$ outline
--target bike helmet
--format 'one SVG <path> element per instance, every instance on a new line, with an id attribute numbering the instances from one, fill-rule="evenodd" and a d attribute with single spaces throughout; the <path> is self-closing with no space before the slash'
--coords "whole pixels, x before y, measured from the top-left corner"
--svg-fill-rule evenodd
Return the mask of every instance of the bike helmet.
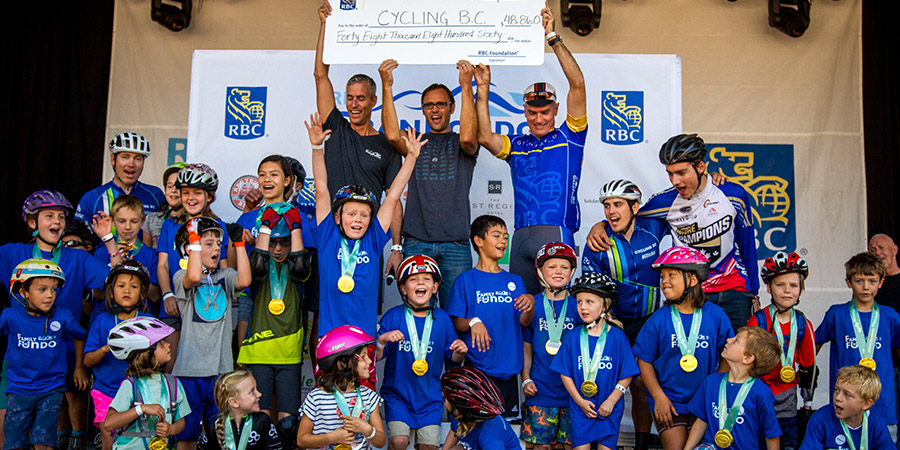
<path id="1" fill-rule="evenodd" d="M 672 268 L 695 274 L 700 282 L 705 281 L 708 276 L 710 264 L 709 259 L 699 251 L 690 247 L 671 247 L 663 252 L 652 265 L 653 270 L 659 271 L 663 268 Z"/>
<path id="2" fill-rule="evenodd" d="M 285 158 L 288 162 L 292 170 L 292 173 L 295 178 L 294 181 L 295 183 L 306 179 L 306 173 L 305 169 L 300 161 L 295 158 L 289 156 L 285 156 Z"/>
<path id="3" fill-rule="evenodd" d="M 201 163 L 196 163 L 192 164 L 188 164 L 179 170 L 176 185 L 177 188 L 189 187 L 202 189 L 207 191 L 216 192 L 218 185 L 218 177 L 215 171 L 208 165 Z"/>
<path id="4" fill-rule="evenodd" d="M 659 159 L 662 164 L 667 165 L 683 162 L 688 162 L 693 164 L 704 159 L 707 152 L 704 141 L 696 134 L 680 134 L 672 137 L 663 144 L 659 153 Z"/>
<path id="5" fill-rule="evenodd" d="M 362 185 L 347 185 L 338 190 L 338 191 L 334 196 L 332 204 L 332 213 L 338 213 L 345 203 L 353 201 L 364 203 L 370 206 L 370 208 L 373 214 L 377 208 L 377 202 L 375 197 L 372 192 Z"/>
<path id="6" fill-rule="evenodd" d="M 189 242 L 189 233 L 187 229 L 190 220 L 183 224 L 177 229 L 175 237 L 176 250 L 178 251 L 180 257 L 183 259 L 188 257 L 188 253 L 187 246 Z M 217 220 L 207 217 L 200 217 L 192 220 L 197 220 L 197 233 L 201 236 L 208 231 L 213 231 L 218 233 L 220 239 L 226 234 Z"/>
<path id="7" fill-rule="evenodd" d="M 64 210 L 67 216 L 71 215 L 75 211 L 71 204 L 64 195 L 57 191 L 47 190 L 38 190 L 29 195 L 25 200 L 22 207 L 22 219 L 26 222 L 29 215 L 36 214 L 40 211 L 46 209 L 59 209 Z"/>
<path id="8" fill-rule="evenodd" d="M 136 276 L 140 281 L 144 289 L 148 288 L 150 284 L 150 277 L 148 269 L 138 261 L 131 259 L 127 259 L 113 267 L 109 272 L 104 285 L 106 287 L 115 282 L 116 278 L 119 274 L 126 273 Z"/>
<path id="9" fill-rule="evenodd" d="M 129 152 L 139 154 L 149 158 L 150 154 L 150 145 L 148 140 L 143 136 L 135 132 L 120 132 L 113 137 L 109 143 L 109 148 L 112 154 L 116 154 L 122 152 Z"/>
<path id="10" fill-rule="evenodd" d="M 607 298 L 611 299 L 613 304 L 617 301 L 617 288 L 614 280 L 604 273 L 594 273 L 587 273 L 576 279 L 573 284 L 568 290 L 569 294 L 574 297 L 579 293 L 585 292 L 594 294 L 602 298 Z"/>
<path id="11" fill-rule="evenodd" d="M 99 243 L 99 239 L 96 235 L 91 226 L 86 222 L 82 220 L 72 220 L 66 222 L 66 228 L 63 233 L 62 237 L 71 236 L 75 236 L 79 238 L 84 242 L 91 245 L 95 249 Z"/>
<path id="12" fill-rule="evenodd" d="M 316 353 L 318 365 L 320 370 L 327 372 L 331 370 L 337 358 L 343 355 L 352 355 L 361 348 L 373 344 L 375 339 L 359 328 L 351 325 L 342 325 L 331 330 L 321 337 L 316 347 Z"/>
<path id="13" fill-rule="evenodd" d="M 788 273 L 798 273 L 804 279 L 808 278 L 809 272 L 807 261 L 795 252 L 787 253 L 778 251 L 773 257 L 766 258 L 760 272 L 763 282 L 767 284 L 777 276 Z"/>
<path id="14" fill-rule="evenodd" d="M 409 302 L 408 296 L 403 294 L 403 292 L 400 288 L 409 277 L 416 274 L 425 273 L 431 274 L 435 283 L 439 283 L 441 279 L 441 275 L 439 267 L 435 260 L 428 256 L 424 255 L 412 255 L 401 262 L 398 268 L 398 281 L 397 286 L 404 304 L 414 311 L 420 311 L 434 309 L 437 298 L 437 294 L 433 295 L 428 306 L 422 307 L 418 307 Z"/>
<path id="15" fill-rule="evenodd" d="M 188 164 L 181 162 L 176 162 L 166 168 L 163 174 L 162 181 L 162 186 L 165 187 L 168 179 L 172 174 L 178 172 Z M 176 185 L 177 187 L 177 180 Z"/>
<path id="16" fill-rule="evenodd" d="M 153 317 L 140 316 L 123 321 L 111 329 L 108 336 L 108 346 L 114 357 L 120 360 L 128 360 L 134 352 L 152 348 L 160 341 L 172 334 L 175 330 L 158 319 Z"/>
<path id="17" fill-rule="evenodd" d="M 640 204 L 642 193 L 636 184 L 628 180 L 622 179 L 618 179 L 606 183 L 600 190 L 600 200 L 601 202 L 609 198 L 622 198 L 629 201 L 634 201 Z"/>
<path id="18" fill-rule="evenodd" d="M 19 263 L 15 268 L 11 276 L 9 284 L 10 289 L 10 293 L 15 294 L 20 290 L 22 284 L 31 278 L 42 277 L 48 277 L 58 279 L 58 288 L 62 288 L 65 282 L 65 275 L 61 268 L 55 263 L 49 260 L 43 259 L 29 259 Z"/>
<path id="19" fill-rule="evenodd" d="M 480 370 L 470 366 L 450 368 L 441 377 L 441 387 L 443 395 L 452 406 L 459 420 L 477 422 L 488 420 L 504 412 L 504 404 L 501 393 L 495 384 Z"/>
<path id="20" fill-rule="evenodd" d="M 542 286 L 549 288 L 549 286 L 546 282 L 540 269 L 546 261 L 550 259 L 557 258 L 565 259 L 572 265 L 572 274 L 577 266 L 577 254 L 569 245 L 559 242 L 551 242 L 542 246 L 537 253 L 535 259 L 535 266 L 538 278 Z M 566 289 L 562 288 L 560 291 Z"/>

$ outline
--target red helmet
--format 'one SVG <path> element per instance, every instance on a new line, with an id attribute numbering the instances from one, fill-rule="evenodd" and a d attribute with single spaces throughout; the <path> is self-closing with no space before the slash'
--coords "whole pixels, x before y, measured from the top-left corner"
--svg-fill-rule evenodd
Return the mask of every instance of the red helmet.
<path id="1" fill-rule="evenodd" d="M 320 369 L 327 372 L 331 370 L 337 357 L 344 355 L 351 355 L 356 352 L 359 348 L 373 344 L 375 339 L 359 328 L 351 325 L 342 325 L 331 330 L 321 337 L 316 347 L 316 351 L 317 361 Z"/>
<path id="2" fill-rule="evenodd" d="M 504 404 L 499 389 L 482 371 L 470 366 L 463 366 L 447 370 L 441 377 L 441 386 L 444 397 L 458 412 L 460 420 L 479 422 L 490 419 L 504 412 Z"/>
<path id="3" fill-rule="evenodd" d="M 809 270 L 807 262 L 804 258 L 800 257 L 795 251 L 788 254 L 784 252 L 777 252 L 774 256 L 766 259 L 761 270 L 761 277 L 764 283 L 768 283 L 777 276 L 788 273 L 798 273 L 804 280 L 809 276 Z"/>
<path id="4" fill-rule="evenodd" d="M 546 260 L 557 258 L 567 259 L 572 265 L 573 269 L 577 266 L 577 255 L 574 249 L 570 246 L 564 243 L 558 242 L 549 242 L 551 243 L 544 244 L 538 251 L 535 258 L 535 265 L 536 269 L 540 269 Z"/>
<path id="5" fill-rule="evenodd" d="M 709 259 L 696 249 L 689 247 L 673 247 L 664 251 L 656 260 L 652 265 L 653 270 L 659 271 L 663 268 L 672 268 L 695 274 L 701 282 L 707 279 L 710 265 Z"/>
<path id="6" fill-rule="evenodd" d="M 408 277 L 413 275 L 423 273 L 431 274 L 435 283 L 439 283 L 441 279 L 441 275 L 439 267 L 435 260 L 428 256 L 424 255 L 412 255 L 402 261 L 398 268 L 398 281 L 397 286 L 404 304 L 409 307 L 414 311 L 421 311 L 433 309 L 436 305 L 437 295 L 432 295 L 428 306 L 421 307 L 414 305 L 408 300 L 408 296 L 403 294 L 401 287 Z"/>

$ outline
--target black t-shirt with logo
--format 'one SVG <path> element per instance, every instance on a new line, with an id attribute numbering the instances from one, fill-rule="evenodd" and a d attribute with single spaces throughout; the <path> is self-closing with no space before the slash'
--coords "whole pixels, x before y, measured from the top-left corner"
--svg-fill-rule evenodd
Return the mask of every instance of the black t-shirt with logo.
<path id="1" fill-rule="evenodd" d="M 389 188 L 400 168 L 402 161 L 400 154 L 393 148 L 383 133 L 369 136 L 362 136 L 352 129 L 348 120 L 344 118 L 340 111 L 336 107 L 331 111 L 322 128 L 332 130 L 330 138 L 325 144 L 324 155 L 328 178 L 328 188 L 332 196 L 343 186 L 354 184 L 362 185 L 372 191 L 379 203 L 381 199 L 381 193 Z"/>
<path id="2" fill-rule="evenodd" d="M 248 440 L 246 450 L 283 450 L 283 444 L 277 433 L 275 426 L 267 414 L 260 412 L 256 412 L 251 414 L 253 421 L 250 434 Z M 205 433 L 202 433 L 198 442 L 198 450 L 222 450 L 219 444 L 217 437 L 208 438 Z M 237 428 L 235 422 L 230 421 L 236 446 L 240 438 L 240 434 L 242 430 Z"/>

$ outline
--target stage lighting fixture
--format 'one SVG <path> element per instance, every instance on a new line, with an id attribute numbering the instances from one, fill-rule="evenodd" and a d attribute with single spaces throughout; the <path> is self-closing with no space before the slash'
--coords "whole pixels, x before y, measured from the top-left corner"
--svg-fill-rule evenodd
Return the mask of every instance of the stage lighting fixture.
<path id="1" fill-rule="evenodd" d="M 155 0 L 151 0 L 151 16 L 152 20 L 158 23 L 171 31 L 176 32 L 180 31 L 186 28 L 190 25 L 192 13 L 192 0 Z"/>
<path id="2" fill-rule="evenodd" d="M 796 38 L 802 36 L 809 26 L 810 20 L 810 10 L 811 0 L 769 0 L 769 25 L 774 28 L 792 37 Z"/>
<path id="3" fill-rule="evenodd" d="M 560 0 L 560 7 L 562 18 L 562 25 L 569 28 L 579 36 L 585 36 L 591 33 L 595 28 L 599 27 L 601 16 L 602 0 Z"/>

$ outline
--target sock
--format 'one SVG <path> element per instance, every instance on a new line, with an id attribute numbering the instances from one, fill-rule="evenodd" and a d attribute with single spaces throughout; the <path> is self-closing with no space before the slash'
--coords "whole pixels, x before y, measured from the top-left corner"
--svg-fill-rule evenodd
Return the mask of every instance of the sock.
<path id="1" fill-rule="evenodd" d="M 84 435 L 84 430 L 72 430 L 71 435 L 71 436 L 76 437 L 80 437 Z"/>

